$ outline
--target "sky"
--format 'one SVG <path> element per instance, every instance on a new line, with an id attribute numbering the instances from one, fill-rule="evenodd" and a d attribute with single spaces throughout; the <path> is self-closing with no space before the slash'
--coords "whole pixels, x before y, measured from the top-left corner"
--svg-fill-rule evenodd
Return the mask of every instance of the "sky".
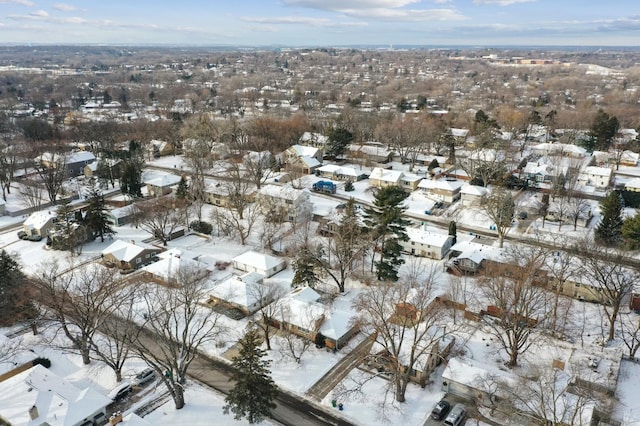
<path id="1" fill-rule="evenodd" d="M 0 44 L 160 44 L 179 45 L 282 46 L 412 45 L 433 46 L 450 45 L 473 46 L 543 45 L 558 46 L 640 46 L 640 6 L 637 0 L 176 0 L 69 0 L 65 2 L 45 0 L 0 0 Z"/>

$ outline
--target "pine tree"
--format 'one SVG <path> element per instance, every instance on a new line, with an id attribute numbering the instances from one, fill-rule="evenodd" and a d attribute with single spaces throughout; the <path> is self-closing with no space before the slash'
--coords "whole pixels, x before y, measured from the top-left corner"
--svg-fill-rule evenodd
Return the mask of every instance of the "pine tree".
<path id="1" fill-rule="evenodd" d="M 631 249 L 637 249 L 640 245 L 640 214 L 636 214 L 635 216 L 631 217 L 625 219 L 621 229 L 621 236 L 625 239 L 627 247 Z"/>
<path id="2" fill-rule="evenodd" d="M 451 235 L 453 238 L 453 244 L 456 244 L 457 240 L 457 225 L 455 221 L 450 221 L 449 226 L 449 230 L 448 235 Z"/>
<path id="3" fill-rule="evenodd" d="M 188 193 L 188 189 L 186 179 L 184 175 L 183 174 L 176 190 L 176 198 L 184 200 L 187 197 Z"/>
<path id="4" fill-rule="evenodd" d="M 302 248 L 294 261 L 294 268 L 295 272 L 292 281 L 291 286 L 295 288 L 301 286 L 305 286 L 314 288 L 319 281 L 319 279 L 316 272 L 317 262 L 310 252 L 308 248 Z"/>
<path id="5" fill-rule="evenodd" d="M 267 352 L 260 348 L 260 336 L 257 328 L 251 326 L 239 342 L 240 346 L 239 354 L 232 359 L 234 371 L 231 379 L 236 383 L 225 399 L 226 404 L 223 408 L 224 414 L 234 413 L 234 418 L 238 420 L 245 418 L 252 424 L 260 422 L 270 415 L 272 409 L 276 407 L 274 400 L 277 395 L 277 387 L 271 377 L 269 369 L 271 361 L 263 359 Z"/>
<path id="6" fill-rule="evenodd" d="M 18 321 L 34 316 L 36 312 L 28 292 L 27 280 L 17 259 L 4 250 L 0 251 L 0 326 L 6 326 L 11 325 Z"/>
<path id="7" fill-rule="evenodd" d="M 104 237 L 113 235 L 116 233 L 112 228 L 107 216 L 105 202 L 103 194 L 97 189 L 93 188 L 89 194 L 87 211 L 85 221 L 89 231 L 94 238 L 99 236 L 102 242 L 104 242 Z"/>
<path id="8" fill-rule="evenodd" d="M 620 242 L 623 223 L 622 215 L 623 201 L 621 196 L 618 191 L 613 191 L 600 202 L 600 207 L 602 218 L 595 230 L 596 239 L 606 245 L 611 246 L 618 244 Z"/>
<path id="9" fill-rule="evenodd" d="M 370 235 L 376 242 L 376 248 L 380 253 L 379 260 L 375 262 L 377 279 L 398 281 L 398 268 L 405 262 L 401 257 L 402 247 L 399 242 L 408 240 L 406 229 L 410 222 L 402 217 L 407 207 L 403 203 L 408 195 L 403 189 L 397 186 L 389 186 L 379 190 L 376 194 L 372 207 L 365 210 L 364 221 Z"/>
<path id="10" fill-rule="evenodd" d="M 345 184 L 344 190 L 347 192 L 355 191 L 353 190 L 355 189 L 353 183 L 351 181 L 347 181 Z"/>

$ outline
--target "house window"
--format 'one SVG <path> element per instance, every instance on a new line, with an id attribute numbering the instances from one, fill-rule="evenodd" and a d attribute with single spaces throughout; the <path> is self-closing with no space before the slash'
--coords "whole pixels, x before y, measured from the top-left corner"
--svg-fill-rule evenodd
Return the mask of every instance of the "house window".
<path id="1" fill-rule="evenodd" d="M 140 258 L 136 258 L 136 263 L 139 264 L 141 263 L 142 259 Z"/>
<path id="2" fill-rule="evenodd" d="M 145 258 L 149 258 L 150 255 L 147 253 L 146 255 L 145 253 Z"/>

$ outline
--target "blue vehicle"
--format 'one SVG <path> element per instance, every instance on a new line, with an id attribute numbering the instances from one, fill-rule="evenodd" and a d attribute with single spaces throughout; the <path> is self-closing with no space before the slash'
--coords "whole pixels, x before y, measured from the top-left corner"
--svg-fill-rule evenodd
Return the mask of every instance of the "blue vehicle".
<path id="1" fill-rule="evenodd" d="M 312 186 L 312 190 L 316 192 L 320 192 L 328 194 L 335 194 L 337 189 L 336 184 L 330 181 L 326 181 L 320 180 L 322 181 L 315 182 Z"/>

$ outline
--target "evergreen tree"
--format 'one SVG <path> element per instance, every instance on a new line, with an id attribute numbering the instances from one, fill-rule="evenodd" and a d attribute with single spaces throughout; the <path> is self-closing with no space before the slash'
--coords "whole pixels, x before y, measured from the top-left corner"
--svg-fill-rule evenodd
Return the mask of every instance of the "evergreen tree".
<path id="1" fill-rule="evenodd" d="M 621 231 L 621 236 L 625 239 L 627 246 L 631 249 L 636 249 L 640 247 L 640 214 L 636 214 L 635 216 L 625 219 L 622 226 Z"/>
<path id="2" fill-rule="evenodd" d="M 618 120 L 615 116 L 611 116 L 600 108 L 597 113 L 590 129 L 588 141 L 585 142 L 585 148 L 591 152 L 595 149 L 607 151 L 613 139 L 619 128 L 619 124 Z"/>
<path id="3" fill-rule="evenodd" d="M 316 271 L 317 263 L 316 258 L 310 253 L 308 248 L 302 248 L 293 263 L 293 265 L 295 272 L 291 285 L 295 288 L 301 286 L 305 286 L 314 288 L 319 281 Z"/>
<path id="4" fill-rule="evenodd" d="M 184 175 L 183 174 L 176 190 L 176 198 L 184 200 L 187 197 L 188 193 L 188 189 L 186 179 Z"/>
<path id="5" fill-rule="evenodd" d="M 17 259 L 4 250 L 0 251 L 0 326 L 6 326 L 11 325 L 18 321 L 35 316 L 36 311 L 32 303 L 26 278 Z"/>
<path id="6" fill-rule="evenodd" d="M 354 140 L 354 135 L 349 130 L 339 127 L 330 130 L 328 136 L 328 142 L 326 146 L 326 150 L 325 154 L 330 158 L 334 160 L 337 158 L 342 156 L 346 150 L 348 145 Z"/>
<path id="7" fill-rule="evenodd" d="M 347 192 L 355 191 L 353 190 L 355 189 L 353 183 L 351 181 L 347 181 L 345 184 L 344 190 Z"/>
<path id="8" fill-rule="evenodd" d="M 429 163 L 428 168 L 429 172 L 430 171 L 434 169 L 439 167 L 439 163 L 437 159 L 435 158 Z"/>
<path id="9" fill-rule="evenodd" d="M 136 141 L 130 141 L 128 152 L 121 170 L 120 184 L 122 193 L 138 198 L 142 197 L 142 179 L 143 157 L 142 149 Z"/>
<path id="10" fill-rule="evenodd" d="M 93 188 L 89 193 L 87 210 L 85 220 L 86 225 L 93 238 L 99 236 L 101 241 L 104 242 L 104 237 L 113 235 L 116 233 L 112 228 L 106 213 L 107 211 L 103 194 L 97 189 Z"/>
<path id="11" fill-rule="evenodd" d="M 239 354 L 232 359 L 233 369 L 232 379 L 236 383 L 225 399 L 226 404 L 223 408 L 224 414 L 234 413 L 234 418 L 238 420 L 245 418 L 252 424 L 262 422 L 276 406 L 274 400 L 277 395 L 277 387 L 271 378 L 269 368 L 271 361 L 263 359 L 267 352 L 260 348 L 260 336 L 257 328 L 251 326 L 239 342 L 240 346 Z"/>
<path id="12" fill-rule="evenodd" d="M 457 226 L 456 222 L 452 220 L 449 224 L 449 230 L 448 235 L 452 236 L 453 238 L 453 244 L 456 244 L 457 240 Z"/>
<path id="13" fill-rule="evenodd" d="M 408 195 L 403 189 L 397 186 L 389 186 L 379 190 L 376 194 L 372 207 L 365 209 L 364 222 L 367 229 L 372 238 L 376 243 L 376 248 L 380 253 L 379 260 L 374 262 L 378 280 L 398 281 L 398 268 L 405 262 L 401 257 L 402 248 L 399 242 L 408 240 L 406 229 L 410 222 L 402 217 L 407 205 L 402 204 Z"/>
<path id="14" fill-rule="evenodd" d="M 613 246 L 620 242 L 623 223 L 622 215 L 622 211 L 624 203 L 620 194 L 618 191 L 613 191 L 600 202 L 601 220 L 595 230 L 595 233 L 597 240 L 608 246 Z"/>

